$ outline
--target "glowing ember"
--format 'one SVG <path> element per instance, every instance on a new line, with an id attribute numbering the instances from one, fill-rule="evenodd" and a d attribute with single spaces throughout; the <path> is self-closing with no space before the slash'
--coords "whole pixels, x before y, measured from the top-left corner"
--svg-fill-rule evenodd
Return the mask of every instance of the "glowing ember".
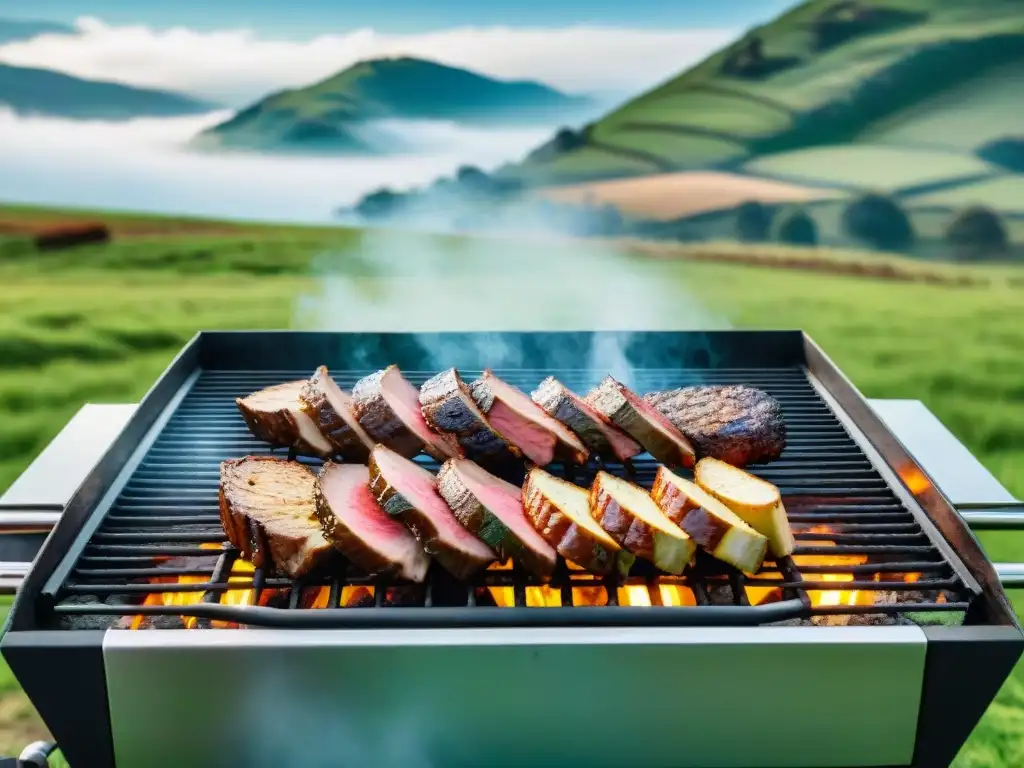
<path id="1" fill-rule="evenodd" d="M 561 606 L 561 595 L 560 590 L 546 586 L 539 587 L 526 587 L 525 591 L 526 605 L 530 607 L 557 607 Z"/>
<path id="2" fill-rule="evenodd" d="M 814 607 L 826 607 L 844 605 L 870 605 L 875 602 L 873 593 L 863 593 L 859 590 L 838 590 L 808 590 L 807 594 Z M 867 555 L 856 555 L 837 554 L 833 555 L 794 555 L 792 559 L 798 568 L 805 566 L 841 566 L 860 565 L 867 562 Z M 805 576 L 809 580 L 840 583 L 854 580 L 854 574 L 813 573 Z M 816 526 L 807 531 L 813 533 L 828 533 L 832 531 L 826 526 Z M 821 547 L 836 546 L 834 541 L 814 541 L 815 545 Z"/>
<path id="3" fill-rule="evenodd" d="M 681 586 L 668 584 L 659 584 L 657 590 L 652 591 L 653 596 L 656 603 L 663 606 L 693 606 L 697 605 L 695 596 L 689 588 Z"/>
<path id="4" fill-rule="evenodd" d="M 194 591 L 166 592 L 150 593 L 143 601 L 143 606 L 192 606 L 200 603 L 205 592 L 200 590 Z M 253 604 L 254 590 L 250 588 L 227 590 L 220 596 L 221 605 L 244 606 Z M 247 561 L 235 559 L 227 584 L 251 584 L 254 567 Z M 205 575 L 181 575 L 174 577 L 158 577 L 152 580 L 154 584 L 204 584 L 210 579 Z M 137 631 L 146 619 L 144 615 L 135 615 L 129 628 Z M 192 629 L 197 625 L 196 617 L 180 617 L 186 629 Z M 210 622 L 212 626 L 219 628 L 235 628 L 237 624 L 217 620 Z M 199 548 L 215 551 L 221 550 L 221 545 L 212 543 L 202 543 Z"/>
<path id="5" fill-rule="evenodd" d="M 619 587 L 617 591 L 619 605 L 624 606 L 652 606 L 650 593 L 646 585 L 631 585 L 629 586 Z"/>

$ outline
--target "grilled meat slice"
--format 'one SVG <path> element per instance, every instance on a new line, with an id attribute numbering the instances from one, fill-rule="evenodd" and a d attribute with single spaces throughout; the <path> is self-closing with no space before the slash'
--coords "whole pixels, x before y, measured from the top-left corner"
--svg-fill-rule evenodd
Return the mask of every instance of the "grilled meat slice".
<path id="1" fill-rule="evenodd" d="M 555 566 L 557 558 L 556 552 L 534 529 L 526 518 L 521 503 L 521 489 L 489 473 L 474 462 L 463 458 L 446 461 L 437 475 L 438 490 L 460 523 L 494 550 L 502 560 L 512 557 L 525 568 L 542 577 L 550 576 Z"/>
<path id="2" fill-rule="evenodd" d="M 485 370 L 482 376 L 471 385 L 471 391 L 475 401 L 487 418 L 492 427 L 518 448 L 528 459 L 541 466 L 551 463 L 555 457 L 578 464 L 586 463 L 590 453 L 580 439 L 560 422 L 552 417 L 520 390 L 504 382 L 489 370 Z"/>
<path id="3" fill-rule="evenodd" d="M 326 539 L 354 563 L 369 573 L 393 575 L 415 582 L 423 582 L 431 561 L 412 533 L 398 521 L 390 517 L 379 505 L 369 487 L 369 471 L 367 466 L 326 462 L 316 478 L 314 490 L 315 511 Z"/>
<path id="4" fill-rule="evenodd" d="M 692 467 L 695 459 L 693 448 L 683 434 L 659 411 L 609 375 L 584 398 L 585 402 L 604 415 L 638 442 L 657 460 L 665 464 Z"/>
<path id="5" fill-rule="evenodd" d="M 644 488 L 600 470 L 593 483 L 590 494 L 590 507 L 595 520 L 622 546 L 636 555 L 650 561 L 658 568 L 668 573 L 678 575 L 692 562 L 696 548 L 695 542 L 680 528 L 667 517 Z"/>
<path id="6" fill-rule="evenodd" d="M 762 390 L 742 385 L 723 386 L 695 386 L 650 393 L 644 397 L 692 441 L 699 457 L 708 456 L 719 459 L 735 466 L 743 466 L 777 459 L 785 449 L 787 433 L 781 406 L 778 401 Z"/>
<path id="7" fill-rule="evenodd" d="M 221 523 L 230 542 L 257 567 L 275 566 L 290 577 L 297 579 L 328 558 L 332 549 L 318 525 L 313 502 L 315 474 L 302 463 L 277 458 L 251 456 L 222 462 L 220 469 L 219 503 Z"/>
<path id="8" fill-rule="evenodd" d="M 692 482 L 678 476 L 662 465 L 657 471 L 651 493 L 652 497 L 669 519 L 677 524 L 703 549 L 715 557 L 747 573 L 755 573 L 761 568 L 767 549 L 767 538 L 756 531 L 723 503 Z"/>
<path id="9" fill-rule="evenodd" d="M 403 522 L 415 536 L 425 551 L 457 578 L 465 579 L 497 559 L 495 552 L 460 524 L 438 492 L 436 479 L 434 475 L 414 462 L 378 444 L 372 452 L 369 461 L 369 487 L 376 501 L 387 514 Z"/>
<path id="10" fill-rule="evenodd" d="M 602 414 L 575 394 L 553 377 L 547 377 L 532 394 L 532 399 L 551 416 L 570 428 L 588 448 L 599 455 L 624 461 L 642 452 L 643 448 Z"/>
<path id="11" fill-rule="evenodd" d="M 353 389 L 354 411 L 359 423 L 374 440 L 391 448 L 403 456 L 410 458 L 423 450 L 439 461 L 462 456 L 462 451 L 453 437 L 432 431 L 425 420 L 419 404 L 419 391 L 406 380 L 397 366 L 393 365 L 359 380 Z"/>
<path id="12" fill-rule="evenodd" d="M 315 424 L 332 445 L 336 453 L 348 461 L 365 462 L 375 443 L 359 424 L 354 412 L 352 398 L 340 388 L 329 374 L 326 366 L 320 366 L 299 393 L 300 408 Z"/>
<path id="13" fill-rule="evenodd" d="M 566 559 L 587 570 L 603 575 L 615 568 L 623 575 L 627 575 L 635 557 L 621 547 L 594 519 L 590 511 L 588 491 L 552 475 L 539 468 L 534 468 L 527 474 L 522 491 L 522 504 L 527 518 L 540 535 Z"/>
<path id="14" fill-rule="evenodd" d="M 757 531 L 767 537 L 769 550 L 775 558 L 791 555 L 795 547 L 795 541 L 780 493 L 777 487 L 734 466 L 713 458 L 707 457 L 697 462 L 694 472 L 695 481 L 700 487 L 719 500 Z"/>
<path id="15" fill-rule="evenodd" d="M 468 458 L 483 463 L 504 463 L 518 453 L 489 423 L 472 396 L 469 386 L 462 379 L 457 369 L 451 368 L 430 378 L 420 389 L 419 400 L 422 412 L 428 425 L 439 433 L 450 434 L 455 437 Z"/>
<path id="16" fill-rule="evenodd" d="M 300 454 L 324 457 L 332 455 L 334 448 L 329 440 L 321 433 L 312 419 L 302 410 L 300 395 L 306 385 L 307 381 L 294 381 L 260 390 L 244 398 L 237 398 L 235 402 L 252 434 L 259 439 L 277 446 L 288 446 Z"/>

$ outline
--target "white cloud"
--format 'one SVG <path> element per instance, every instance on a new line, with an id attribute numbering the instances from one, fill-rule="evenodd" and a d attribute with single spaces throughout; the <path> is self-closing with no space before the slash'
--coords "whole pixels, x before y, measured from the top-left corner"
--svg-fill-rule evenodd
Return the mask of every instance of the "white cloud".
<path id="1" fill-rule="evenodd" d="M 87 78 L 114 80 L 135 85 L 180 90 L 233 105 L 246 102 L 273 90 L 308 84 L 362 59 L 388 55 L 414 55 L 477 70 L 497 77 L 537 79 L 567 90 L 633 92 L 652 85 L 700 60 L 736 36 L 734 30 L 680 30 L 657 31 L 583 27 L 557 29 L 459 28 L 419 34 L 384 34 L 368 29 L 298 41 L 260 39 L 247 30 L 197 31 L 181 27 L 157 31 L 144 26 L 112 26 L 94 18 L 81 18 L 75 35 L 48 35 L 0 46 L 0 61 L 13 65 L 44 67 Z"/>

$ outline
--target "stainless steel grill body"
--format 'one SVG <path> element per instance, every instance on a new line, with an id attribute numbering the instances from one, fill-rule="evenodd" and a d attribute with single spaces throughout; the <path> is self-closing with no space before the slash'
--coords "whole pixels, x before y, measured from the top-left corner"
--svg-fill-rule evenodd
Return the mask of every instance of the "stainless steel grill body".
<path id="1" fill-rule="evenodd" d="M 270 333 L 203 333 L 184 351 L 144 400 L 114 445 L 76 494 L 26 580 L 3 643 L 4 653 L 74 765 L 173 765 L 450 765 L 901 766 L 946 765 L 1019 657 L 1023 640 L 992 568 L 961 519 L 854 389 L 805 336 L 798 332 L 588 334 L 300 334 Z M 840 550 L 884 555 L 957 595 L 965 626 L 773 627 L 757 625 L 809 614 L 803 587 L 794 583 L 784 606 L 625 607 L 500 609 L 423 600 L 413 607 L 298 609 L 300 586 L 259 575 L 260 586 L 285 589 L 291 596 L 284 607 L 228 610 L 216 604 L 231 553 L 219 554 L 202 589 L 215 599 L 193 609 L 155 607 L 149 613 L 187 614 L 285 629 L 127 631 L 107 628 L 117 616 L 141 611 L 117 604 L 125 596 L 141 597 L 148 587 L 128 584 L 154 554 L 192 554 L 200 542 L 223 540 L 216 524 L 216 465 L 223 458 L 269 451 L 249 437 L 233 408 L 233 397 L 328 365 L 346 385 L 363 373 L 396 362 L 414 381 L 451 364 L 470 372 L 491 366 L 526 388 L 552 372 L 574 389 L 585 389 L 607 372 L 593 367 L 593 348 L 620 342 L 638 390 L 731 380 L 763 387 L 782 401 L 790 429 L 789 447 L 780 461 L 754 470 L 781 487 L 795 523 L 827 523 Z M 72 670 L 97 706 L 84 714 L 43 690 L 43 680 Z M 804 533 L 798 552 L 815 553 L 821 537 Z M 637 480 L 648 484 L 654 465 L 640 461 Z M 333 607 L 343 581 L 330 582 Z M 517 604 L 527 582 L 517 581 Z"/>

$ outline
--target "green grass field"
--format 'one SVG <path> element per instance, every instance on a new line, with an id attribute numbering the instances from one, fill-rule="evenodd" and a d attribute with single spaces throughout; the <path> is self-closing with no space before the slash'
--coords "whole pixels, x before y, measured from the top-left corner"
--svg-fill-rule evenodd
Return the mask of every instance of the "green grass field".
<path id="1" fill-rule="evenodd" d="M 198 329 L 296 327 L 373 329 L 467 327 L 798 327 L 807 329 L 868 397 L 921 398 L 1016 495 L 1024 496 L 1024 389 L 1020 362 L 1024 344 L 1024 293 L 1001 282 L 987 289 L 944 288 L 674 260 L 662 252 L 656 260 L 589 243 L 516 243 L 324 229 L 257 227 L 120 217 L 114 222 L 123 239 L 112 244 L 45 255 L 28 253 L 14 240 L 0 247 L 0 490 L 6 487 L 84 402 L 131 402 L 142 395 L 184 342 Z M 957 763 L 959 768 L 1013 768 L 1024 764 L 1024 667 L 1005 688 Z M 43 731 L 5 666 L 0 666 L 0 754 L 13 754 Z M 996 559 L 1024 558 L 1024 538 L 985 536 L 984 543 Z M 0 208 L 0 223 L 27 219 L 27 212 Z M 33 215 L 59 221 L 66 213 Z"/>
<path id="2" fill-rule="evenodd" d="M 998 173 L 999 169 L 970 155 L 937 150 L 914 150 L 898 147 L 853 144 L 841 146 L 813 148 L 770 155 L 754 160 L 744 165 L 744 171 L 756 176 L 813 181 L 817 184 L 851 188 L 871 188 L 892 192 L 908 187 L 950 180 Z M 1018 207 L 1024 204 L 1018 200 Z"/>

